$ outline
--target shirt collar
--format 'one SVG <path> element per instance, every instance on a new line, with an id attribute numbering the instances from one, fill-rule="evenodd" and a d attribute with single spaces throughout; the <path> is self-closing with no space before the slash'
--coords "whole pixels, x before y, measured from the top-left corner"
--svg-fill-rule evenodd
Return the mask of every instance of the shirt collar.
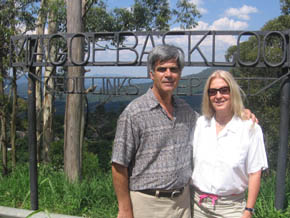
<path id="1" fill-rule="evenodd" d="M 234 132 L 232 133 L 237 133 L 239 131 L 239 127 L 238 123 L 239 121 L 239 117 L 235 115 L 232 118 L 227 124 L 224 129 L 224 130 Z M 207 119 L 207 122 L 205 122 L 205 126 L 208 127 L 215 127 L 216 122 L 214 116 L 210 119 Z"/>
<path id="2" fill-rule="evenodd" d="M 149 88 L 147 92 L 146 93 L 146 94 L 148 98 L 148 102 L 150 109 L 156 108 L 156 107 L 160 105 L 160 103 L 157 99 L 152 90 L 152 88 Z M 174 108 L 175 108 L 179 105 L 176 102 L 176 97 L 174 96 L 172 96 L 172 103 Z"/>
<path id="3" fill-rule="evenodd" d="M 239 119 L 236 115 L 234 115 L 227 125 L 225 126 L 227 127 L 225 127 L 227 131 L 232 131 L 230 132 L 236 133 L 238 132 L 240 127 L 239 127 L 238 123 Z"/>

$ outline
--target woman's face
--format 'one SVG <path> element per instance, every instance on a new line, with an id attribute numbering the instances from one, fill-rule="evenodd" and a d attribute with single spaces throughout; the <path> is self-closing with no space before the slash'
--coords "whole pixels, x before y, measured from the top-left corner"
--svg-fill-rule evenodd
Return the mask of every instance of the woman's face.
<path id="1" fill-rule="evenodd" d="M 232 113 L 231 104 L 230 90 L 229 86 L 225 80 L 217 77 L 217 78 L 212 79 L 210 84 L 208 92 L 210 101 L 216 113 L 220 112 L 227 113 Z"/>

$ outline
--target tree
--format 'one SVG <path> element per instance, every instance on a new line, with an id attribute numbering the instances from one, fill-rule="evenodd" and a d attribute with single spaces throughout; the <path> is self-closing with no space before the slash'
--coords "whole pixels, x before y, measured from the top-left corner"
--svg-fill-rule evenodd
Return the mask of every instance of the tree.
<path id="1" fill-rule="evenodd" d="M 268 158 L 271 168 L 276 167 L 276 162 L 278 149 L 279 137 L 280 105 L 280 84 L 277 83 L 257 96 L 247 96 L 247 104 L 259 119 L 260 123 L 263 128 L 264 136 L 266 143 L 268 154 Z M 231 70 L 235 76 L 243 78 L 244 77 L 259 77 L 270 78 L 268 77 L 276 78 L 282 75 L 281 68 L 240 68 Z M 282 45 L 278 39 L 274 37 L 270 37 L 263 43 L 267 43 L 265 54 L 261 59 L 265 58 L 272 63 L 279 63 L 282 59 Z M 246 41 L 241 43 L 240 48 L 240 60 L 252 62 L 257 58 L 258 45 L 256 37 L 251 37 Z M 283 15 L 269 21 L 262 27 L 261 31 L 279 31 L 288 30 L 290 27 L 290 15 Z M 252 82 L 246 81 L 239 81 L 240 84 L 245 91 L 249 93 L 256 93 L 268 84 L 264 81 L 256 81 Z M 225 58 L 229 61 L 234 58 L 237 51 L 237 46 L 232 46 L 227 51 Z"/>
<path id="2" fill-rule="evenodd" d="M 0 87 L 0 95 L 1 99 L 0 108 L 1 132 L 1 141 L 0 146 L 2 146 L 4 165 L 6 165 L 7 153 L 6 154 L 9 138 L 7 134 L 9 128 L 7 124 L 11 118 L 7 116 L 7 105 L 8 99 L 5 95 L 4 84 L 9 75 L 8 60 L 7 55 L 9 48 L 9 40 L 11 35 L 24 34 L 30 30 L 36 30 L 38 34 L 43 34 L 47 24 L 50 34 L 57 31 L 63 32 L 69 29 L 66 20 L 66 8 L 63 0 L 9 0 L 5 1 L 1 1 L 0 10 L 0 64 L 1 68 Z M 125 31 L 129 30 L 133 31 L 156 30 L 168 30 L 171 24 L 178 23 L 188 28 L 190 24 L 195 25 L 194 20 L 199 14 L 194 5 L 189 3 L 189 1 L 179 1 L 175 10 L 169 8 L 169 0 L 135 0 L 130 10 L 122 8 L 111 10 L 110 12 L 103 0 L 82 0 L 82 20 L 83 26 L 81 31 L 90 31 L 94 32 L 101 31 Z M 37 135 L 38 141 L 38 160 L 40 160 L 40 155 L 41 151 L 40 144 L 40 136 L 43 136 L 43 157 L 45 161 L 49 161 L 48 151 L 50 144 L 53 140 L 52 122 L 53 118 L 53 105 L 54 97 L 47 91 L 47 87 L 54 88 L 53 80 L 49 79 L 55 72 L 56 68 L 47 68 L 46 67 L 43 91 L 40 83 L 37 85 L 38 100 L 37 109 L 38 131 Z M 17 72 L 23 69 L 13 69 L 13 77 L 9 77 L 10 79 L 14 78 L 11 83 L 13 88 L 13 105 L 12 109 L 10 139 L 13 151 L 13 165 L 15 165 L 15 149 L 16 113 L 17 99 L 16 86 Z M 81 146 L 84 135 L 80 132 L 80 144 Z M 38 76 L 41 76 L 42 69 L 38 68 Z M 82 120 L 80 126 L 82 131 L 84 124 Z M 41 117 L 43 117 L 43 126 L 41 129 Z M 190 15 L 183 19 L 179 19 L 184 15 Z M 42 53 L 40 46 L 37 53 Z M 41 59 L 41 54 L 36 56 Z M 81 111 L 81 116 L 83 121 L 83 114 Z M 52 51 L 57 48 L 52 47 Z M 80 75 L 84 75 L 83 71 Z M 80 108 L 83 108 L 83 104 Z M 43 96 L 41 94 L 42 90 Z"/>
<path id="3" fill-rule="evenodd" d="M 145 31 L 154 30 L 168 30 L 169 28 L 169 23 L 171 16 L 171 12 L 169 6 L 169 4 L 167 0 L 135 0 L 135 3 L 132 8 L 132 17 L 134 18 L 131 22 L 133 21 L 134 26 L 135 30 L 147 30 Z M 120 14 L 121 10 L 120 12 L 117 8 L 115 11 L 116 15 Z"/>
<path id="4" fill-rule="evenodd" d="M 0 110 L 1 133 L 0 140 L 0 146 L 2 149 L 2 156 L 3 174 L 6 174 L 8 172 L 7 163 L 7 153 L 8 141 L 9 141 L 7 133 L 8 127 L 7 123 L 8 119 L 7 115 L 10 114 L 7 110 L 8 104 L 8 98 L 5 96 L 4 83 L 9 78 L 9 60 L 7 54 L 9 54 L 9 47 L 10 37 L 20 33 L 24 33 L 29 30 L 33 29 L 34 22 L 35 4 L 38 1 L 24 0 L 21 1 L 17 0 L 8 0 L 4 1 L 1 1 L 0 8 L 0 72 L 0 99 L 1 97 Z M 16 132 L 15 124 L 16 102 L 14 99 L 13 107 L 12 112 L 13 110 L 12 119 L 13 123 L 11 125 L 12 128 L 11 135 L 12 148 L 15 149 L 15 130 Z M 13 150 L 11 158 L 15 160 L 15 150 Z M 14 68 L 13 73 L 14 75 L 12 79 L 16 77 L 15 74 L 16 72 Z M 16 98 L 15 87 L 14 85 L 14 98 Z M 12 85 L 16 82 L 12 80 Z M 23 29 L 20 27 L 26 27 Z"/>
<path id="5" fill-rule="evenodd" d="M 44 162 L 50 162 L 50 148 L 51 144 L 54 140 L 53 120 L 54 118 L 54 94 L 50 91 L 54 90 L 55 85 L 54 83 L 53 76 L 56 75 L 56 67 L 45 67 L 44 77 L 43 100 L 43 106 L 42 104 L 43 112 L 43 147 L 42 156 Z M 48 5 L 50 10 L 48 12 L 48 26 L 47 30 L 48 34 L 55 34 L 58 30 L 58 13 L 60 12 L 58 9 L 61 4 L 58 0 L 48 0 Z M 50 56 L 53 57 L 53 55 L 57 49 L 53 43 L 50 51 L 46 51 L 51 53 Z"/>
<path id="6" fill-rule="evenodd" d="M 67 176 L 70 181 L 75 181 L 81 178 L 81 158 L 80 156 L 81 152 L 80 150 L 81 148 L 80 142 L 81 130 L 80 131 L 83 110 L 82 107 L 82 96 L 78 94 L 68 94 L 66 98 L 65 122 L 64 147 L 64 169 Z M 77 33 L 82 31 L 82 0 L 72 0 L 67 2 L 67 33 Z M 83 76 L 83 72 L 82 67 L 68 67 L 68 76 L 70 79 L 67 84 L 69 90 L 73 90 L 75 84 L 83 90 L 83 83 L 81 79 L 73 79 L 76 78 L 80 78 Z M 76 61 L 82 61 L 83 57 L 82 48 L 82 42 L 80 38 L 76 38 L 76 39 L 72 41 L 72 52 L 71 57 Z"/>
<path id="7" fill-rule="evenodd" d="M 107 12 L 106 5 L 101 1 L 83 1 L 83 20 L 80 17 L 81 1 L 67 1 L 67 32 L 72 33 L 81 32 L 82 30 L 89 31 L 124 31 L 129 30 L 133 31 L 142 30 L 168 30 L 170 25 L 170 21 L 173 15 L 177 16 L 176 22 L 181 23 L 185 23 L 187 28 L 196 25 L 194 18 L 199 14 L 194 5 L 184 1 L 178 1 L 181 3 L 176 7 L 181 10 L 170 10 L 168 0 L 136 0 L 131 10 L 123 9 L 115 9 L 110 13 Z M 68 94 L 66 101 L 65 120 L 64 159 L 65 171 L 70 181 L 74 181 L 80 177 L 82 141 L 83 135 L 81 130 L 84 125 L 83 121 L 83 110 L 84 108 L 83 99 L 81 95 Z M 75 55 L 74 60 L 81 61 L 83 57 L 81 44 L 81 40 L 76 39 L 72 49 Z M 84 70 L 80 67 L 69 67 L 68 74 L 68 78 L 75 77 L 80 77 L 84 75 Z M 82 79 L 77 79 L 78 87 L 82 87 L 82 91 L 84 85 Z M 90 10 L 85 10 L 84 5 L 91 5 Z M 67 89 L 73 90 L 69 81 Z M 185 15 L 189 15 L 184 19 L 180 18 Z M 83 26 L 78 22 L 82 22 Z M 95 3 L 95 6 L 91 6 Z"/>
<path id="8" fill-rule="evenodd" d="M 93 32 L 104 31 L 168 31 L 173 24 L 179 24 L 181 28 L 191 28 L 197 25 L 196 18 L 200 18 L 200 14 L 195 5 L 188 0 L 177 0 L 176 9 L 171 9 L 168 0 L 135 0 L 133 5 L 129 9 L 125 8 L 115 8 L 112 12 L 108 12 L 107 6 L 103 1 L 99 1 L 88 11 L 85 17 L 86 21 L 85 31 Z"/>
<path id="9" fill-rule="evenodd" d="M 280 0 L 280 8 L 283 15 L 289 15 L 290 13 L 290 0 Z"/>
<path id="10" fill-rule="evenodd" d="M 37 80 L 36 81 L 35 89 L 36 105 L 36 129 L 37 149 L 37 161 L 40 162 L 41 153 L 42 135 L 43 131 L 42 130 L 42 121 L 41 117 L 42 111 L 42 86 L 41 81 Z M 47 1 L 45 0 L 41 0 L 40 8 L 38 12 L 38 15 L 36 25 L 36 34 L 39 35 L 43 35 L 44 33 L 46 21 L 46 15 Z M 36 76 L 40 78 L 42 77 L 42 67 L 36 67 Z M 38 53 L 40 54 L 44 52 L 40 43 L 38 43 L 37 52 Z M 37 56 L 37 61 L 41 61 L 43 57 L 40 55 Z"/>
<path id="11" fill-rule="evenodd" d="M 177 9 L 174 9 L 173 12 L 174 15 L 177 16 L 176 23 L 180 23 L 181 28 L 185 28 L 189 29 L 194 27 L 198 24 L 197 23 L 195 19 L 196 17 L 200 18 L 201 15 L 200 14 L 196 7 L 191 1 L 183 0 L 179 0 L 177 3 Z"/>

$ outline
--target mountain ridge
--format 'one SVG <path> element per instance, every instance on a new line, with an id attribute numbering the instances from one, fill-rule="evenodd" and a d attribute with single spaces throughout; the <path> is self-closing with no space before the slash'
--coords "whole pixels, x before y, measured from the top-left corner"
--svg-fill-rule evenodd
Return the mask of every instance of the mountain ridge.
<path id="1" fill-rule="evenodd" d="M 180 81 L 177 90 L 176 88 L 175 94 L 181 94 L 176 92 L 186 90 L 184 87 L 193 86 L 193 92 L 192 90 L 193 95 L 187 92 L 183 93 L 179 97 L 183 99 L 196 111 L 200 111 L 200 107 L 202 96 L 203 89 L 205 81 L 212 72 L 217 69 L 225 69 L 221 67 L 212 67 L 205 69 L 200 72 L 196 74 L 192 74 L 184 76 Z M 115 111 L 120 109 L 120 107 L 124 107 L 131 101 L 135 98 L 143 94 L 152 86 L 152 82 L 146 82 L 142 83 L 133 84 L 139 89 L 139 95 L 131 95 L 111 96 L 107 95 L 107 96 L 103 95 L 87 94 L 88 103 L 88 107 L 89 111 L 94 111 L 97 106 L 105 102 L 105 109 L 111 111 Z M 55 108 L 57 114 L 63 114 L 65 107 L 65 93 L 55 99 Z M 28 80 L 27 82 L 23 79 L 18 83 L 17 88 L 18 96 L 22 98 L 27 99 L 27 94 Z M 190 84 L 188 85 L 187 81 L 191 79 L 192 78 L 199 84 Z M 102 77 L 101 75 L 97 77 Z"/>

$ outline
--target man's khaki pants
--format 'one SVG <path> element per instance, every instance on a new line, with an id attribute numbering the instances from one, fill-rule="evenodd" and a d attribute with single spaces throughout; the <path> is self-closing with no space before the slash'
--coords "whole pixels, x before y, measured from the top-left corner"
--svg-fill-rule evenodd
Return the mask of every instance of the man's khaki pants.
<path id="1" fill-rule="evenodd" d="M 134 218 L 191 218 L 190 194 L 188 184 L 181 195 L 172 199 L 167 197 L 157 197 L 136 191 L 130 191 L 130 194 L 133 207 Z"/>

